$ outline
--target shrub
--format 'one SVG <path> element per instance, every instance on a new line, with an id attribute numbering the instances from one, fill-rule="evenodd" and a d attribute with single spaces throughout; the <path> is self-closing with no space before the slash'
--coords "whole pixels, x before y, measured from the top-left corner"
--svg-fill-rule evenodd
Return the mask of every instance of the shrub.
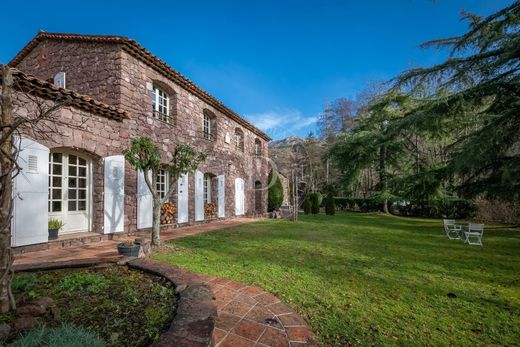
<path id="1" fill-rule="evenodd" d="M 306 194 L 303 203 L 303 208 L 304 212 L 306 215 L 311 214 L 312 208 L 312 204 L 310 199 L 309 194 Z"/>
<path id="2" fill-rule="evenodd" d="M 283 189 L 282 184 L 278 175 L 274 170 L 271 170 L 268 177 L 268 182 L 269 186 L 268 191 L 268 211 L 272 211 L 280 207 L 283 201 Z"/>
<path id="3" fill-rule="evenodd" d="M 8 347 L 92 347 L 102 347 L 106 345 L 103 340 L 95 334 L 80 327 L 78 327 L 68 324 L 64 324 L 60 326 L 51 328 L 44 326 L 39 327 L 32 330 L 20 338 L 8 345 Z"/>
<path id="4" fill-rule="evenodd" d="M 316 192 L 308 193 L 311 204 L 311 210 L 312 214 L 319 214 L 320 210 L 320 203 L 322 199 L 321 194 Z"/>
<path id="5" fill-rule="evenodd" d="M 326 198 L 325 201 L 325 213 L 328 215 L 334 215 L 336 206 L 335 205 L 335 200 L 332 194 L 330 193 L 328 193 Z"/>
<path id="6" fill-rule="evenodd" d="M 48 220 L 48 229 L 60 229 L 65 225 L 61 220 L 52 218 Z"/>
<path id="7" fill-rule="evenodd" d="M 73 273 L 68 276 L 64 278 L 58 287 L 61 291 L 72 294 L 76 291 L 84 291 L 95 294 L 100 292 L 102 290 L 108 285 L 108 281 L 103 275 L 95 273 L 85 273 L 79 272 L 77 273 Z"/>

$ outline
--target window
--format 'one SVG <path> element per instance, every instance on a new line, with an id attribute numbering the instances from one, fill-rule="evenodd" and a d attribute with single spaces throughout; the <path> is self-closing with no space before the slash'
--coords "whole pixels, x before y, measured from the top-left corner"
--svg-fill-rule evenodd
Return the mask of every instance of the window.
<path id="1" fill-rule="evenodd" d="M 155 118 L 165 122 L 170 122 L 170 99 L 167 93 L 160 89 L 156 87 L 153 88 L 152 97 L 153 113 Z"/>
<path id="2" fill-rule="evenodd" d="M 260 140 L 259 139 L 255 139 L 255 143 L 254 152 L 255 156 L 261 156 L 262 154 L 262 144 Z"/>
<path id="3" fill-rule="evenodd" d="M 238 128 L 236 129 L 235 130 L 235 145 L 238 150 L 243 151 L 244 149 L 244 135 L 242 131 Z"/>
<path id="4" fill-rule="evenodd" d="M 169 176 L 167 171 L 163 170 L 159 170 L 157 175 L 156 184 L 156 188 L 160 198 L 163 199 L 168 191 L 169 187 Z"/>
<path id="5" fill-rule="evenodd" d="M 211 177 L 209 174 L 205 174 L 204 176 L 203 187 L 203 198 L 205 203 L 211 203 Z"/>
<path id="6" fill-rule="evenodd" d="M 207 109 L 204 109 L 203 114 L 203 126 L 204 138 L 210 140 L 214 140 L 216 137 L 216 117 L 212 112 Z"/>

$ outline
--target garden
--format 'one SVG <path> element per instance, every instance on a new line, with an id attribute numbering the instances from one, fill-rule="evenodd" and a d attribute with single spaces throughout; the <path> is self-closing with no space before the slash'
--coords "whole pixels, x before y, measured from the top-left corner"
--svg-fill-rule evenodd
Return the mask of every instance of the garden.
<path id="1" fill-rule="evenodd" d="M 261 287 L 277 296 L 304 317 L 323 344 L 331 346 L 359 345 L 516 345 L 520 340 L 520 228 L 486 224 L 483 247 L 466 245 L 463 241 L 446 239 L 441 219 L 399 217 L 375 213 L 339 212 L 333 216 L 320 214 L 301 216 L 298 222 L 279 220 L 266 220 L 215 232 L 200 234 L 173 241 L 173 246 L 153 256 L 157 260 L 196 272 L 218 276 Z"/>
<path id="2" fill-rule="evenodd" d="M 160 333 L 167 329 L 174 317 L 177 299 L 173 285 L 165 279 L 114 265 L 101 268 L 75 269 L 20 273 L 15 276 L 12 286 L 17 302 L 17 310 L 11 313 L 0 315 L 0 324 L 4 327 L 8 324 L 13 328 L 4 343 L 10 346 L 44 346 L 48 345 L 59 346 L 146 346 L 158 338 Z M 21 332 L 32 327 L 26 334 Z"/>

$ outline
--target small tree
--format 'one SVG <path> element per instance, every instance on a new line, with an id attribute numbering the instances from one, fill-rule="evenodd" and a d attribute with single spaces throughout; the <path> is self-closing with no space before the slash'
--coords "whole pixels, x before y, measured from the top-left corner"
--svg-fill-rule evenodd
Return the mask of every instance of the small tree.
<path id="1" fill-rule="evenodd" d="M 309 215 L 307 214 L 311 214 L 312 208 L 312 204 L 310 199 L 309 194 L 306 194 L 306 195 L 303 202 L 303 206 L 304 214 Z"/>
<path id="2" fill-rule="evenodd" d="M 328 193 L 326 197 L 325 204 L 325 211 L 327 215 L 334 215 L 336 206 L 335 205 L 334 195 L 332 193 Z"/>
<path id="3" fill-rule="evenodd" d="M 311 202 L 311 210 L 312 214 L 319 214 L 320 211 L 321 195 L 320 193 L 315 192 L 309 194 L 309 198 Z"/>
<path id="4" fill-rule="evenodd" d="M 268 191 L 268 211 L 272 211 L 280 207 L 283 202 L 284 195 L 283 191 L 283 187 L 280 179 L 277 173 L 271 170 L 268 177 L 268 182 L 269 186 Z"/>
<path id="5" fill-rule="evenodd" d="M 195 150 L 189 146 L 180 144 L 176 146 L 171 162 L 167 164 L 161 164 L 161 160 L 159 148 L 154 144 L 150 138 L 144 137 L 137 137 L 132 139 L 130 148 L 124 152 L 125 158 L 136 170 L 141 170 L 144 175 L 144 179 L 152 195 L 153 202 L 152 237 L 152 246 L 159 246 L 160 242 L 160 213 L 161 207 L 170 197 L 174 190 L 175 185 L 171 184 L 168 191 L 162 199 L 159 194 L 156 187 L 156 181 L 159 170 L 163 169 L 169 172 L 171 182 L 176 182 L 182 174 L 193 173 L 197 168 L 200 163 L 206 159 L 206 155 Z"/>

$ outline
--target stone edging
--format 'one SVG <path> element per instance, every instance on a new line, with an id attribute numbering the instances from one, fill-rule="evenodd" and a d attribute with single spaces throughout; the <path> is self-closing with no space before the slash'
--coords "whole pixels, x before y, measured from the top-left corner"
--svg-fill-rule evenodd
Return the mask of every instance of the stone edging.
<path id="1" fill-rule="evenodd" d="M 164 346 L 197 346 L 206 347 L 211 345 L 212 341 L 212 336 L 217 317 L 217 309 L 212 291 L 207 285 L 203 284 L 201 279 L 197 274 L 190 273 L 175 267 L 157 262 L 144 258 L 128 261 L 127 265 L 131 268 L 136 269 L 166 278 L 176 285 L 176 291 L 179 295 L 179 299 L 177 308 L 177 312 L 167 332 L 161 334 L 160 338 L 151 345 L 155 347 Z"/>

